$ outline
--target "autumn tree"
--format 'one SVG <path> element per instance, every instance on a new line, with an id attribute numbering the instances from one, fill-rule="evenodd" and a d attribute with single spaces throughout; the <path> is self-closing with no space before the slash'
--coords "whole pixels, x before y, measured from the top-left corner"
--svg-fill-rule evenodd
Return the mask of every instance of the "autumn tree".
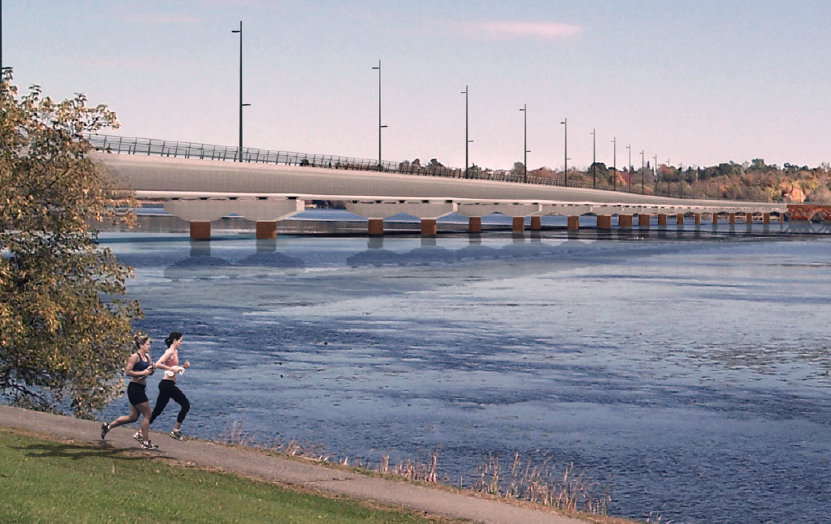
<path id="1" fill-rule="evenodd" d="M 103 170 L 87 156 L 91 146 L 83 137 L 107 127 L 117 127 L 116 114 L 103 105 L 89 107 L 83 94 L 59 103 L 43 96 L 38 86 L 32 86 L 27 95 L 19 97 L 9 75 L 0 85 L 0 394 L 12 404 L 48 411 L 67 411 L 86 419 L 123 391 L 120 371 L 130 353 L 131 320 L 142 315 L 137 303 L 125 298 L 125 283 L 132 269 L 119 263 L 110 251 L 97 245 L 96 220 L 131 220 L 131 216 L 120 211 L 133 202 L 120 199 Z"/>

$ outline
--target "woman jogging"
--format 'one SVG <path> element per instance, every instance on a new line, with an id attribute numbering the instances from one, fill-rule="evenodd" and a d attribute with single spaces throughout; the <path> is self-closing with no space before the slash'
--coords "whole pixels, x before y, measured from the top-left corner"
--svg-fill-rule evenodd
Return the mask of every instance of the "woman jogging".
<path id="1" fill-rule="evenodd" d="M 178 440 L 184 440 L 180 428 L 189 410 L 190 406 L 188 399 L 176 385 L 177 376 L 183 373 L 185 369 L 190 367 L 189 361 L 185 361 L 183 365 L 179 365 L 178 349 L 181 345 L 183 335 L 179 332 L 172 332 L 165 341 L 168 348 L 155 365 L 160 369 L 165 370 L 165 375 L 159 384 L 159 394 L 149 422 L 152 423 L 163 411 L 171 398 L 180 405 L 180 409 L 175 426 L 169 436 Z"/>
<path id="2" fill-rule="evenodd" d="M 137 351 L 128 358 L 125 368 L 125 374 L 132 378 L 126 390 L 131 407 L 131 411 L 129 415 L 122 416 L 110 423 L 102 423 L 101 434 L 102 441 L 110 430 L 116 427 L 134 422 L 142 415 L 141 431 L 135 435 L 139 441 L 143 449 L 154 449 L 158 447 L 149 441 L 149 429 L 151 412 L 149 401 L 146 395 L 146 377 L 152 375 L 155 370 L 149 351 L 151 340 L 146 334 L 139 332 L 134 335 L 133 341 Z"/>

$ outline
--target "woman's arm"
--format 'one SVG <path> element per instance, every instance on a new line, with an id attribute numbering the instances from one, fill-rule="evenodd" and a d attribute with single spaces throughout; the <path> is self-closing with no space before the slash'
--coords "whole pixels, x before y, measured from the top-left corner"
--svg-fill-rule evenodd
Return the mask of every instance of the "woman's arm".
<path id="1" fill-rule="evenodd" d="M 138 372 L 134 371 L 134 367 L 140 358 L 138 353 L 133 353 L 128 359 L 127 363 L 125 367 L 125 374 L 130 377 L 139 378 L 149 376 L 152 372 L 152 368 L 149 368 L 143 371 Z"/>
<path id="2" fill-rule="evenodd" d="M 179 367 L 175 366 L 169 366 L 165 364 L 172 355 L 175 350 L 168 348 L 165 352 L 160 358 L 155 365 L 158 368 L 167 371 L 177 371 Z"/>

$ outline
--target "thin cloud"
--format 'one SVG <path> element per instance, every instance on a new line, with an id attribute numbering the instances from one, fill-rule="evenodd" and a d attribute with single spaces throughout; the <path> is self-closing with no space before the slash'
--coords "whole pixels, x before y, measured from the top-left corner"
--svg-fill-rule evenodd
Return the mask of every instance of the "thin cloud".
<path id="1" fill-rule="evenodd" d="M 464 33 L 474 36 L 486 38 L 490 40 L 507 40 L 526 39 L 549 40 L 560 40 L 580 35 L 583 30 L 582 26 L 557 22 L 522 22 L 500 21 L 487 21 L 483 22 L 471 22 L 463 23 L 461 28 Z"/>
<path id="2" fill-rule="evenodd" d="M 167 59 L 135 58 L 117 58 L 107 59 L 85 58 L 80 60 L 81 66 L 95 68 L 112 68 L 134 70 L 150 69 L 154 67 L 158 67 L 158 64 L 165 61 Z"/>
<path id="3" fill-rule="evenodd" d="M 152 24 L 174 24 L 178 25 L 187 24 L 193 24 L 202 23 L 204 19 L 203 18 L 190 15 L 178 14 L 133 14 L 129 15 L 121 16 L 119 18 L 124 21 Z"/>

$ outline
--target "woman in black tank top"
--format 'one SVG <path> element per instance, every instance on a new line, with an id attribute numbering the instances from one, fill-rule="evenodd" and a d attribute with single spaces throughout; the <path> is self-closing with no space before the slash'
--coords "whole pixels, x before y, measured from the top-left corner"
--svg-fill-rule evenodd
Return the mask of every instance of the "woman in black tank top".
<path id="1" fill-rule="evenodd" d="M 101 436 L 102 440 L 110 430 L 121 425 L 132 423 L 139 419 L 139 415 L 143 415 L 140 434 L 134 435 L 144 449 L 153 449 L 157 447 L 149 441 L 149 428 L 151 412 L 149 401 L 146 395 L 146 377 L 152 375 L 155 370 L 149 351 L 151 341 L 150 337 L 143 333 L 137 333 L 134 337 L 134 341 L 137 351 L 128 358 L 124 373 L 131 378 L 127 391 L 131 409 L 130 414 L 122 416 L 110 423 L 102 423 Z"/>

